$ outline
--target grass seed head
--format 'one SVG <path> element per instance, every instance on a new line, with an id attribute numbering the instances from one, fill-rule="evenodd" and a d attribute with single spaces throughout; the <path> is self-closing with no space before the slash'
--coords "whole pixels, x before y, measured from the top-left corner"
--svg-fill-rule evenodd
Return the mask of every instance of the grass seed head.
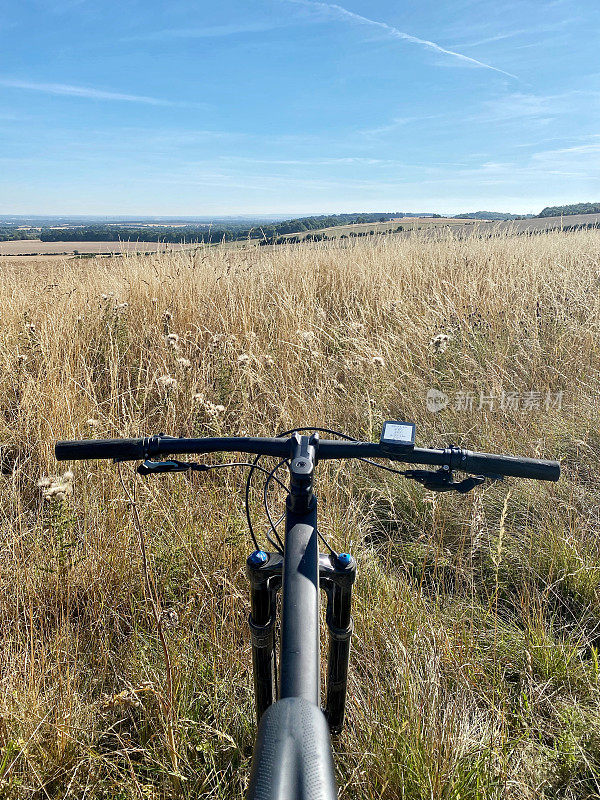
<path id="1" fill-rule="evenodd" d="M 171 349 L 175 351 L 179 350 L 179 334 L 171 332 L 166 334 L 165 339 L 166 345 Z"/>
<path id="2" fill-rule="evenodd" d="M 446 351 L 449 345 L 451 338 L 450 334 L 439 333 L 430 340 L 430 345 L 434 351 L 438 353 L 442 353 Z"/>

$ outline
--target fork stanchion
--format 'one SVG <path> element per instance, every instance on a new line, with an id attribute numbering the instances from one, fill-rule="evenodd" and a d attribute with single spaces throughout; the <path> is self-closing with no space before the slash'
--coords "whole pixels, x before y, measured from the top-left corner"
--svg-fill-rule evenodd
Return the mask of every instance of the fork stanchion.
<path id="1" fill-rule="evenodd" d="M 271 556 L 263 551 L 256 551 L 247 558 L 246 571 L 251 584 L 251 613 L 248 621 L 251 635 L 253 669 L 257 722 L 266 710 L 274 702 L 276 669 L 275 652 L 275 588 L 271 586 L 270 578 L 273 572 L 267 567 Z"/>
<path id="2" fill-rule="evenodd" d="M 353 630 L 352 620 L 347 629 L 338 629 L 329 624 L 329 645 L 327 679 L 327 700 L 325 712 L 332 733 L 340 733 L 343 728 L 344 722 L 348 672 L 351 637 Z"/>
<path id="3" fill-rule="evenodd" d="M 352 587 L 356 576 L 356 563 L 353 557 L 348 554 L 340 554 L 334 561 L 332 569 L 327 576 L 329 586 L 326 619 L 329 631 L 329 644 L 326 689 L 326 704 L 325 713 L 332 733 L 338 733 L 342 730 L 344 722 L 350 648 L 353 625 L 351 610 Z"/>

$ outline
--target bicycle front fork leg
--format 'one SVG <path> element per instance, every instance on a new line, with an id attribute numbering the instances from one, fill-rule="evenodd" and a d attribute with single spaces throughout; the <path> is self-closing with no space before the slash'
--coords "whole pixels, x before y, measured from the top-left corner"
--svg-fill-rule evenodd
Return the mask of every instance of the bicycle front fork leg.
<path id="1" fill-rule="evenodd" d="M 351 604 L 352 588 L 356 575 L 356 561 L 348 554 L 341 554 L 335 559 L 331 558 L 333 568 L 327 576 L 328 582 L 328 599 L 326 619 L 329 631 L 329 648 L 328 657 L 325 713 L 332 733 L 339 733 L 343 728 L 347 687 L 350 645 L 353 628 L 353 621 L 351 615 Z"/>
<path id="2" fill-rule="evenodd" d="M 254 551 L 247 560 L 247 572 L 251 585 L 251 611 L 249 623 L 251 637 L 255 700 L 257 720 L 260 721 L 263 714 L 276 698 L 275 615 L 276 590 L 271 581 L 272 571 L 269 564 L 270 555 L 262 551 Z"/>

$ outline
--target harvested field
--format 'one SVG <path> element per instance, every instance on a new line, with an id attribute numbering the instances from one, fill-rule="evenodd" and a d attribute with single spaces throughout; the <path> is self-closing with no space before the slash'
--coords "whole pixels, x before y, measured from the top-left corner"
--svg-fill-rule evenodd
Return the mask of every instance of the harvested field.
<path id="1" fill-rule="evenodd" d="M 76 251 L 80 253 L 126 253 L 168 251 L 187 249 L 198 245 L 172 244 L 166 244 L 154 242 L 86 241 L 44 242 L 38 239 L 19 240 L 0 242 L 0 256 L 47 255 L 45 254 L 71 255 Z"/>

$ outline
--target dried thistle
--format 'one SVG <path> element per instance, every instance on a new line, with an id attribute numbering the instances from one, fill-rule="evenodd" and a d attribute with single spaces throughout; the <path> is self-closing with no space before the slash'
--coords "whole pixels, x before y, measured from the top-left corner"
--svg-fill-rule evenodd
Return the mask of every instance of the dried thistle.
<path id="1" fill-rule="evenodd" d="M 162 623 L 165 627 L 174 628 L 178 627 L 180 622 L 178 613 L 175 609 L 169 608 L 171 609 L 163 609 L 161 613 L 161 619 Z"/>
<path id="2" fill-rule="evenodd" d="M 38 482 L 38 486 L 42 491 L 42 496 L 44 500 L 49 502 L 56 501 L 63 501 L 68 496 L 72 495 L 73 491 L 74 474 L 70 471 L 66 471 L 62 476 L 57 476 L 53 478 L 47 477 L 41 478 Z"/>
<path id="3" fill-rule="evenodd" d="M 431 339 L 430 344 L 435 353 L 442 353 L 446 351 L 449 345 L 451 338 L 449 334 L 439 333 Z"/>
<path id="4" fill-rule="evenodd" d="M 171 332 L 165 335 L 165 342 L 168 347 L 175 351 L 179 350 L 179 334 Z"/>
<path id="5" fill-rule="evenodd" d="M 163 388 L 167 389 L 174 388 L 177 384 L 177 379 L 169 375 L 163 375 L 157 378 L 157 383 L 159 383 Z"/>
<path id="6" fill-rule="evenodd" d="M 195 393 L 192 398 L 193 402 L 200 406 L 207 416 L 214 418 L 218 417 L 225 413 L 226 407 L 220 404 L 215 404 L 210 401 L 201 393 Z"/>
<path id="7" fill-rule="evenodd" d="M 351 321 L 348 326 L 350 330 L 356 333 L 360 333 L 364 328 L 364 323 L 357 321 Z"/>
<path id="8" fill-rule="evenodd" d="M 170 331 L 170 323 L 172 319 L 172 313 L 167 310 L 163 312 L 162 318 L 163 330 L 166 337 Z"/>

